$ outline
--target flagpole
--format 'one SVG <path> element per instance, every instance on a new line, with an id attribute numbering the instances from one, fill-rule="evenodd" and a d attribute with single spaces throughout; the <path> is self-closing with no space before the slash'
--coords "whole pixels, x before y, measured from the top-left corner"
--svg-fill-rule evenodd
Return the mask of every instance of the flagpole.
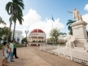
<path id="1" fill-rule="evenodd" d="M 53 28 L 53 22 L 55 22 L 54 17 L 53 19 L 53 14 L 52 16 L 52 30 Z"/>
<path id="2" fill-rule="evenodd" d="M 52 30 L 53 28 L 53 20 L 52 22 Z"/>
<path id="3" fill-rule="evenodd" d="M 52 31 L 53 29 L 53 25 L 54 19 L 52 14 L 52 16 Z"/>

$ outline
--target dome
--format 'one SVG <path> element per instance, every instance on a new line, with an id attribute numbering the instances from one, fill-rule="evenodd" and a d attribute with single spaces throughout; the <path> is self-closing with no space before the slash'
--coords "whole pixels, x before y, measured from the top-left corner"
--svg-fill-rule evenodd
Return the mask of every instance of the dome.
<path id="1" fill-rule="evenodd" d="M 44 33 L 44 31 L 40 29 L 35 29 L 30 32 L 32 33 L 36 33 L 36 32 L 40 33 Z"/>

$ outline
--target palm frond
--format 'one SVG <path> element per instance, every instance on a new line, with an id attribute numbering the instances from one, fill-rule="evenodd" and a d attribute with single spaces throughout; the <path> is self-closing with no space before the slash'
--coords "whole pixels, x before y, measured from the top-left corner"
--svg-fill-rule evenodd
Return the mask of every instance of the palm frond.
<path id="1" fill-rule="evenodd" d="M 23 17 L 22 9 L 16 4 L 14 4 L 13 8 L 14 6 L 14 12 L 15 14 L 19 12 L 21 16 L 22 15 Z"/>
<path id="2" fill-rule="evenodd" d="M 7 3 L 5 8 L 8 14 L 11 14 L 11 10 L 12 2 L 9 2 Z"/>
<path id="3" fill-rule="evenodd" d="M 69 19 L 66 25 L 70 25 L 76 21 L 74 20 Z"/>
<path id="4" fill-rule="evenodd" d="M 21 9 L 24 9 L 24 5 L 23 0 L 12 0 L 13 2 L 19 6 L 20 6 Z"/>

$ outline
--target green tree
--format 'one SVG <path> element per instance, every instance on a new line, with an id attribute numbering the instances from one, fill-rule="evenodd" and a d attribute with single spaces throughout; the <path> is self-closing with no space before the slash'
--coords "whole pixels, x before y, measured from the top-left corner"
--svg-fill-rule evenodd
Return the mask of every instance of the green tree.
<path id="1" fill-rule="evenodd" d="M 62 36 L 66 37 L 67 33 L 63 32 L 60 32 L 60 35 L 64 35 Z"/>
<path id="2" fill-rule="evenodd" d="M 2 18 L 0 16 L 0 24 L 5 24 L 6 26 L 6 24 Z"/>
<path id="3" fill-rule="evenodd" d="M 88 36 L 88 30 L 86 30 L 87 34 L 87 38 Z"/>
<path id="4" fill-rule="evenodd" d="M 9 28 L 8 27 L 4 27 L 2 28 L 3 38 L 4 36 L 3 40 L 6 41 L 8 36 L 9 30 Z M 9 41 L 11 41 L 12 32 L 10 32 Z"/>
<path id="5" fill-rule="evenodd" d="M 7 27 L 2 27 L 4 28 L 0 28 L 0 43 L 2 39 L 3 40 L 6 41 L 7 40 L 7 36 L 9 31 L 9 28 Z M 9 40 L 11 40 L 11 35 L 12 33 L 10 31 L 10 35 Z"/>
<path id="6" fill-rule="evenodd" d="M 50 35 L 53 40 L 51 41 L 56 44 L 57 44 L 58 38 L 62 33 L 60 32 L 61 31 L 56 28 L 55 28 L 50 31 Z"/>
<path id="7" fill-rule="evenodd" d="M 23 38 L 21 42 L 23 43 L 27 41 L 26 38 L 27 37 Z"/>
<path id="8" fill-rule="evenodd" d="M 70 25 L 75 22 L 77 21 L 69 19 L 66 25 L 68 26 L 68 31 L 69 29 L 71 36 L 73 34 L 72 29 L 72 27 Z"/>
<path id="9" fill-rule="evenodd" d="M 14 23 L 16 23 L 16 21 L 18 17 L 20 18 L 18 20 L 20 20 L 21 21 L 21 18 L 23 14 L 22 14 L 22 9 L 24 9 L 24 4 L 23 4 L 23 0 L 12 0 L 11 2 L 9 2 L 6 4 L 6 10 L 8 14 L 11 15 L 11 16 L 9 20 L 10 20 L 10 31 L 11 31 L 12 19 L 14 21 Z M 10 34 L 10 32 L 8 33 L 8 38 Z M 13 35 L 15 34 L 15 30 L 14 30 Z M 14 24 L 15 26 L 16 24 Z M 19 14 L 19 17 L 18 14 Z M 13 38 L 14 38 L 14 35 Z M 15 28 L 14 29 L 15 29 Z"/>

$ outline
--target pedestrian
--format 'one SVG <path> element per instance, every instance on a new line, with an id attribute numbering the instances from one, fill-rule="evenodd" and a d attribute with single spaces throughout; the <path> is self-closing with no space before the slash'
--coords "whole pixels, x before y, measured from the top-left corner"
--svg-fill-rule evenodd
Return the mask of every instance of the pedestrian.
<path id="1" fill-rule="evenodd" d="M 8 62 L 8 58 L 10 57 L 10 62 L 14 62 L 13 57 L 13 53 L 14 45 L 14 41 L 13 39 L 9 46 L 10 52 L 9 50 L 9 54 L 6 61 Z"/>
<path id="2" fill-rule="evenodd" d="M 20 57 L 17 56 L 17 49 L 16 42 L 14 42 L 14 45 L 13 56 L 15 56 L 16 59 Z"/>
<path id="3" fill-rule="evenodd" d="M 3 58 L 2 62 L 2 66 L 8 66 L 6 62 L 6 57 L 7 59 L 8 53 L 7 42 L 4 42 L 3 45 L 2 50 Z"/>

